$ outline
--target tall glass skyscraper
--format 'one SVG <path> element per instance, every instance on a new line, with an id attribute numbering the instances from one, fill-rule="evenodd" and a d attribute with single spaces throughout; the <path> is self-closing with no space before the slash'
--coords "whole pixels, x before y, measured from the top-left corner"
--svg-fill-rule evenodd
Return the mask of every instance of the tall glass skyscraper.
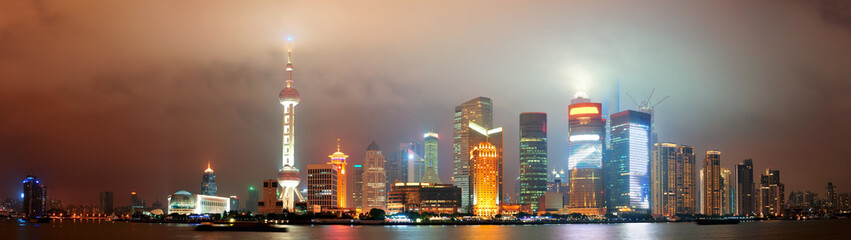
<path id="1" fill-rule="evenodd" d="M 612 146 L 605 165 L 605 174 L 607 206 L 609 212 L 622 212 L 641 211 L 646 212 L 650 210 L 650 184 L 649 180 L 650 152 L 650 134 L 651 114 L 628 110 L 611 115 L 610 119 L 612 128 L 611 135 Z"/>
<path id="2" fill-rule="evenodd" d="M 579 213 L 587 215 L 605 215 L 605 202 L 602 163 L 605 135 L 605 122 L 601 114 L 602 105 L 598 103 L 593 103 L 582 93 L 578 93 L 569 106 L 569 136 L 568 149 L 569 153 L 568 168 L 570 179 L 570 185 L 568 209 L 569 213 Z"/>
<path id="3" fill-rule="evenodd" d="M 424 147 L 425 167 L 425 172 L 423 178 L 420 182 L 431 183 L 435 183 L 440 184 L 441 182 L 439 178 L 438 171 L 438 134 L 433 132 L 429 132 L 424 135 Z"/>
<path id="4" fill-rule="evenodd" d="M 679 145 L 672 143 L 656 143 L 651 164 L 651 209 L 653 214 L 657 214 L 665 216 L 673 216 L 677 214 L 695 214 L 696 190 L 694 171 L 695 168 L 693 148 L 685 145 Z"/>
<path id="5" fill-rule="evenodd" d="M 386 183 L 385 159 L 379 146 L 373 140 L 366 150 L 364 162 L 364 167 L 362 191 L 363 200 L 362 203 L 364 213 L 374 208 L 381 209 L 386 209 L 387 198 Z"/>
<path id="6" fill-rule="evenodd" d="M 486 97 L 477 97 L 463 103 L 455 108 L 453 123 L 453 152 L 454 156 L 453 163 L 453 172 L 452 183 L 462 189 L 462 211 L 467 211 L 470 207 L 469 168 L 471 145 L 470 137 L 471 131 L 468 123 L 474 123 L 480 126 L 488 127 L 493 126 L 493 108 L 491 99 Z M 476 141 L 472 146 L 479 145 Z"/>
<path id="7" fill-rule="evenodd" d="M 547 117 L 546 113 L 534 112 L 525 112 L 520 114 L 520 160 L 519 192 L 518 190 L 520 204 L 529 204 L 534 212 L 539 210 L 538 202 L 539 198 L 546 193 L 547 189 Z"/>
<path id="8" fill-rule="evenodd" d="M 26 216 L 30 218 L 39 217 L 43 215 L 46 210 L 47 195 L 45 192 L 45 187 L 41 185 L 39 180 L 37 180 L 35 176 L 28 176 L 23 182 L 23 192 L 22 196 L 23 200 L 22 204 L 23 212 Z"/>

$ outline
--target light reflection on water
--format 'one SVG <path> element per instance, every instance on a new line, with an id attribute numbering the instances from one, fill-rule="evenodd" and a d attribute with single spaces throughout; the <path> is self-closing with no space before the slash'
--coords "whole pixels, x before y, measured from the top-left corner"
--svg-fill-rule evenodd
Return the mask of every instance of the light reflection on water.
<path id="1" fill-rule="evenodd" d="M 454 225 L 414 226 L 358 226 L 340 225 L 286 226 L 290 231 L 286 233 L 242 232 L 195 232 L 192 224 L 158 224 L 115 222 L 65 221 L 42 224 L 20 223 L 16 221 L 0 220 L 0 231 L 2 240 L 9 236 L 19 239 L 154 239 L 162 240 L 179 239 L 217 240 L 222 239 L 330 239 L 334 240 L 359 239 L 462 239 L 485 240 L 517 239 L 522 240 L 557 239 L 702 239 L 710 238 L 751 239 L 777 238 L 784 239 L 821 239 L 825 238 L 848 239 L 851 228 L 851 219 L 839 219 L 835 220 L 746 222 L 735 225 L 700 226 L 693 223 L 642 223 L 596 224 L 526 225 L 481 225 L 459 226 Z"/>

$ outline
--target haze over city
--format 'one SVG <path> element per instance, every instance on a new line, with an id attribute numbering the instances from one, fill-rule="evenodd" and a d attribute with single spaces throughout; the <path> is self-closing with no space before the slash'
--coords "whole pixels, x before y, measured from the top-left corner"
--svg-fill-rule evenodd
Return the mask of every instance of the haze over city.
<path id="1" fill-rule="evenodd" d="M 263 179 L 274 178 L 281 164 L 281 107 L 277 99 L 285 78 L 285 38 L 294 37 L 295 84 L 302 96 L 298 108 L 297 167 L 327 162 L 340 137 L 342 150 L 353 164 L 362 163 L 366 146 L 374 139 L 383 149 L 395 149 L 399 143 L 421 138 L 425 131 L 440 133 L 440 179 L 448 183 L 452 172 L 452 116 L 454 106 L 480 95 L 493 99 L 494 125 L 505 127 L 505 191 L 513 195 L 518 170 L 518 115 L 522 112 L 546 112 L 549 116 L 549 169 L 567 169 L 567 106 L 577 91 L 584 91 L 608 113 L 616 113 L 618 83 L 621 91 L 619 109 L 638 109 L 625 93 L 641 101 L 655 88 L 654 100 L 671 96 L 656 107 L 655 122 L 660 141 L 692 145 L 698 154 L 711 149 L 722 151 L 721 165 L 729 167 L 751 157 L 757 175 L 769 167 L 782 170 L 786 190 L 822 191 L 827 181 L 847 189 L 851 182 L 847 174 L 851 162 L 841 151 L 851 138 L 851 67 L 851 3 L 839 0 L 789 1 L 768 4 L 752 1 L 730 3 L 657 1 L 653 4 L 631 1 L 556 1 L 533 4 L 518 1 L 482 7 L 490 2 L 428 2 L 362 1 L 358 2 L 284 1 L 221 2 L 193 1 L 104 2 L 100 1 L 0 1 L 0 167 L 0 199 L 20 195 L 20 180 L 35 174 L 49 186 L 51 196 L 73 204 L 97 202 L 98 191 L 115 191 L 117 205 L 126 205 L 131 190 L 153 203 L 180 189 L 198 191 L 202 173 L 209 161 L 216 171 L 220 195 L 244 195 L 249 185 L 258 186 Z"/>

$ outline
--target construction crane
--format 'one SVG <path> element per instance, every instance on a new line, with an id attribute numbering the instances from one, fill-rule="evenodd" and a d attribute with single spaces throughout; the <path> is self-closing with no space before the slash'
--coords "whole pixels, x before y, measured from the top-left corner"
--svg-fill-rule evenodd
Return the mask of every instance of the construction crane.
<path id="1" fill-rule="evenodd" d="M 651 92 L 647 98 L 639 103 L 639 102 L 634 99 L 627 91 L 626 94 L 630 99 L 630 100 L 638 106 L 640 112 L 642 112 L 647 113 L 652 115 L 655 107 L 656 106 L 668 99 L 670 96 L 666 96 L 654 104 L 651 104 L 651 100 L 655 92 L 655 88 L 654 87 L 651 91 Z"/>

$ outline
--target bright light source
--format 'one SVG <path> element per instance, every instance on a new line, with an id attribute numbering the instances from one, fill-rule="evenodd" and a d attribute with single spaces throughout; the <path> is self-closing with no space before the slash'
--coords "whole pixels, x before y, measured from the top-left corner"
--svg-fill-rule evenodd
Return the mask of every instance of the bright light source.
<path id="1" fill-rule="evenodd" d="M 599 114 L 600 112 L 598 108 L 596 107 L 590 106 L 586 106 L 588 107 L 579 107 L 571 108 L 569 111 L 569 115 L 589 114 Z"/>
<path id="2" fill-rule="evenodd" d="M 600 136 L 595 134 L 584 134 L 580 135 L 573 135 L 569 137 L 569 139 L 571 142 L 576 141 L 593 141 L 600 140 Z"/>

